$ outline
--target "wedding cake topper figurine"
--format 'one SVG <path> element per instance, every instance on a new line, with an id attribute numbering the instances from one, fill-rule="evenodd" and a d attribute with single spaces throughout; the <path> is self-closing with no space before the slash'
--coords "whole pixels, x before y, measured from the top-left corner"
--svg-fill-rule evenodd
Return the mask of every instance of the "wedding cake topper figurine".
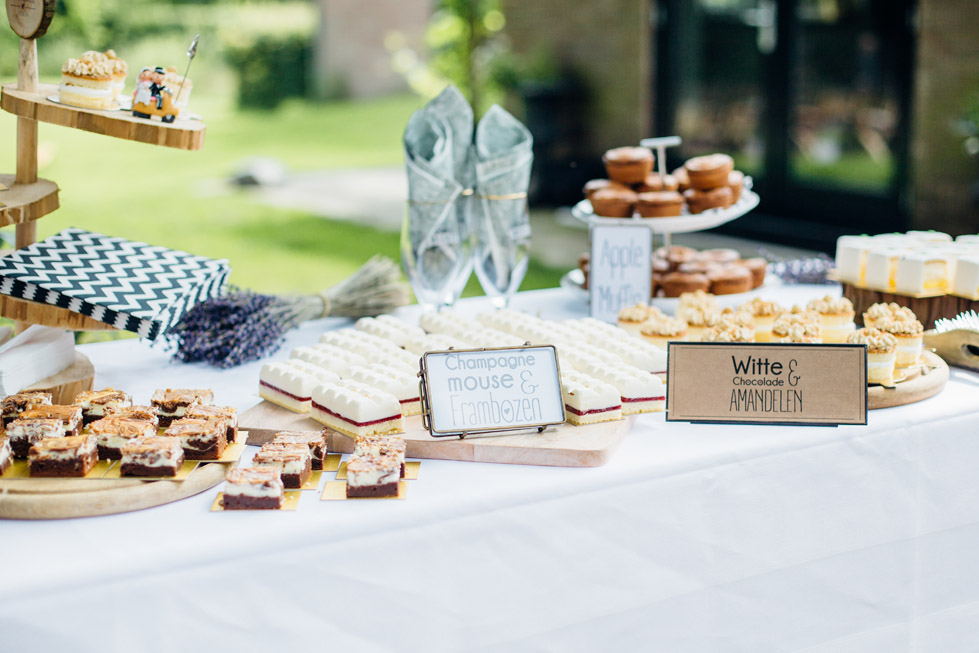
<path id="1" fill-rule="evenodd" d="M 176 105 L 176 99 L 180 94 L 189 72 L 190 65 L 196 53 L 200 35 L 196 35 L 187 51 L 188 65 L 180 85 L 175 93 L 165 85 L 165 79 L 166 71 L 160 65 L 154 68 L 144 67 L 139 74 L 133 97 L 133 115 L 140 118 L 149 119 L 154 115 L 160 116 L 163 123 L 172 123 L 178 115 L 180 110 Z"/>

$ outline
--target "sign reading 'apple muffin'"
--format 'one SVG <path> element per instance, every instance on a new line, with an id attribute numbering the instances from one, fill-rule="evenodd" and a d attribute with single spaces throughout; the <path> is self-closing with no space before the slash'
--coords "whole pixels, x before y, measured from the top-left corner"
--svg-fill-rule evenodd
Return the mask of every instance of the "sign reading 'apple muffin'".
<path id="1" fill-rule="evenodd" d="M 838 344 L 775 344 L 710 342 L 706 343 L 669 343 L 668 352 L 667 421 L 809 425 L 867 424 L 867 378 L 866 347 L 862 345 Z"/>
<path id="2" fill-rule="evenodd" d="M 650 229 L 643 225 L 612 224 L 608 225 L 592 225 L 590 233 L 591 245 L 589 281 L 591 316 L 608 322 L 616 322 L 619 311 L 625 307 L 648 302 L 651 294 L 651 267 L 652 237 Z"/>

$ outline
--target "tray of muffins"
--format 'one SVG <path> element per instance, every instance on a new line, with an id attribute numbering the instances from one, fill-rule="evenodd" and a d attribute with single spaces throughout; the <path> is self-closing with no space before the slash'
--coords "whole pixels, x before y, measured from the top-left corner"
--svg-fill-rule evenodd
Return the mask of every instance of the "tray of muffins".
<path id="1" fill-rule="evenodd" d="M 650 149 L 643 147 L 618 147 L 607 151 L 603 158 L 608 178 L 591 180 L 582 188 L 586 197 L 572 208 L 572 216 L 586 223 L 626 220 L 647 225 L 656 233 L 684 233 L 714 228 L 743 216 L 759 205 L 759 196 L 752 191 L 752 179 L 734 168 L 734 161 L 728 154 L 718 153 L 692 158 L 671 173 L 665 173 L 664 161 L 659 161 L 659 171 L 653 171 L 656 157 Z"/>

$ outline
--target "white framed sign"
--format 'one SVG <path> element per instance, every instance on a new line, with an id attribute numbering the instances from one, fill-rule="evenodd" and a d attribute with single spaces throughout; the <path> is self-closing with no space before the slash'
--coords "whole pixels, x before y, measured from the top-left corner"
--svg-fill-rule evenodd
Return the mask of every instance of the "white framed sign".
<path id="1" fill-rule="evenodd" d="M 470 434 L 535 428 L 542 431 L 546 426 L 564 423 L 565 416 L 556 348 L 552 345 L 429 352 L 423 354 L 420 387 L 424 425 L 434 437 L 464 437 Z"/>
<path id="2" fill-rule="evenodd" d="M 641 302 L 648 303 L 651 293 L 651 277 L 652 231 L 644 225 L 620 224 L 607 225 L 593 224 L 590 230 L 591 249 L 589 278 L 590 312 L 592 317 L 609 322 L 616 322 L 621 309 Z"/>

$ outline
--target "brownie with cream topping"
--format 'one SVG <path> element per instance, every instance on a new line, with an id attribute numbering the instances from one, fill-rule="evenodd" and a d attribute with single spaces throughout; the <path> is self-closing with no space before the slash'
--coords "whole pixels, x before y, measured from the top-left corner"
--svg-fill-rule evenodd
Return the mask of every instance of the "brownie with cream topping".
<path id="1" fill-rule="evenodd" d="M 161 427 L 168 427 L 173 421 L 184 417 L 187 409 L 194 405 L 211 405 L 213 401 L 213 392 L 209 389 L 157 389 L 151 399 L 151 404 L 156 410 L 159 417 L 159 423 Z"/>
<path id="2" fill-rule="evenodd" d="M 131 439 L 121 447 L 120 476 L 134 476 L 171 477 L 176 475 L 182 466 L 185 459 L 183 448 L 175 438 L 152 435 Z"/>
<path id="3" fill-rule="evenodd" d="M 49 405 L 37 407 L 26 410 L 19 416 L 23 419 L 59 419 L 62 423 L 62 435 L 67 436 L 72 436 L 77 435 L 81 432 L 82 424 L 82 408 L 77 406 Z"/>
<path id="4" fill-rule="evenodd" d="M 226 438 L 229 445 L 234 444 L 237 439 L 238 433 L 238 423 L 237 408 L 226 406 L 213 406 L 198 405 L 189 407 L 186 413 L 186 417 L 194 419 L 202 419 L 224 423 L 226 427 Z"/>
<path id="5" fill-rule="evenodd" d="M 394 435 L 372 435 L 370 436 L 358 436 L 355 440 L 355 446 L 354 455 L 379 457 L 384 456 L 393 456 L 400 462 L 400 476 L 404 477 L 405 469 L 406 442 L 402 437 Z"/>
<path id="6" fill-rule="evenodd" d="M 147 421 L 116 417 L 108 417 L 92 422 L 88 429 L 96 439 L 99 458 L 105 460 L 121 459 L 123 446 L 133 439 L 143 437 L 156 435 L 157 429 L 153 424 Z"/>
<path id="7" fill-rule="evenodd" d="M 311 457 L 311 470 L 322 470 L 328 451 L 326 437 L 330 431 L 327 428 L 320 431 L 280 431 L 275 433 L 272 443 L 277 444 L 303 444 L 309 447 Z"/>
<path id="8" fill-rule="evenodd" d="M 5 397 L 0 405 L 0 411 L 2 411 L 2 419 L 4 427 L 11 421 L 16 418 L 25 410 L 36 407 L 52 405 L 52 394 L 47 392 L 21 392 Z"/>
<path id="9" fill-rule="evenodd" d="M 82 407 L 83 424 L 87 425 L 106 416 L 110 408 L 124 407 L 132 404 L 131 397 L 125 392 L 111 388 L 107 388 L 100 390 L 84 391 L 76 395 L 73 404 Z"/>
<path id="10" fill-rule="evenodd" d="M 121 418 L 139 420 L 152 423 L 155 429 L 159 427 L 159 418 L 155 409 L 150 406 L 138 405 L 132 406 L 110 407 L 107 410 L 107 416 Z"/>
<path id="11" fill-rule="evenodd" d="M 369 497 L 382 497 L 397 496 L 401 474 L 400 470 L 401 466 L 397 458 L 393 456 L 376 456 L 361 455 L 351 457 L 347 464 L 347 471 L 346 494 L 348 498 Z"/>
<path id="12" fill-rule="evenodd" d="M 284 495 L 284 486 L 279 474 L 279 470 L 273 467 L 233 468 L 227 473 L 225 491 L 222 499 L 222 505 L 225 510 L 274 509 L 281 508 Z"/>
<path id="13" fill-rule="evenodd" d="M 252 458 L 252 465 L 259 467 L 273 467 L 279 470 L 280 476 L 284 487 L 290 489 L 300 489 L 309 479 L 312 471 L 311 464 L 312 456 L 308 446 L 301 443 L 266 443 Z"/>
<path id="14" fill-rule="evenodd" d="M 59 418 L 22 418 L 14 419 L 8 426 L 6 432 L 15 457 L 20 458 L 27 458 L 31 446 L 42 439 L 64 437 L 64 424 Z"/>
<path id="15" fill-rule="evenodd" d="M 225 423 L 202 419 L 181 418 L 172 422 L 164 432 L 163 436 L 179 438 L 187 459 L 194 460 L 216 460 L 222 456 L 227 446 L 227 429 Z"/>
<path id="16" fill-rule="evenodd" d="M 45 438 L 33 444 L 30 448 L 28 457 L 29 473 L 31 477 L 83 477 L 93 469 L 98 459 L 96 443 L 94 436 L 88 435 L 74 435 L 65 437 Z"/>

